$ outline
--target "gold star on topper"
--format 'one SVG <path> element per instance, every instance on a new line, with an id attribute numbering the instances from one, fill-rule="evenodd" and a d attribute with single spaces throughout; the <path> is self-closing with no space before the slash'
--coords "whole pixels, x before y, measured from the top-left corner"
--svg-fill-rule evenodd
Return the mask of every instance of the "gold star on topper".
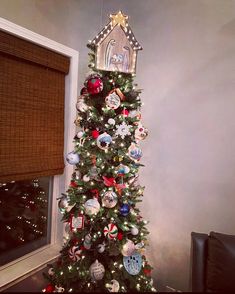
<path id="1" fill-rule="evenodd" d="M 116 14 L 114 14 L 110 15 L 111 21 L 112 19 L 112 26 L 114 27 L 116 24 L 121 25 L 121 26 L 126 27 L 126 22 L 128 18 L 129 17 L 125 15 L 120 11 Z"/>

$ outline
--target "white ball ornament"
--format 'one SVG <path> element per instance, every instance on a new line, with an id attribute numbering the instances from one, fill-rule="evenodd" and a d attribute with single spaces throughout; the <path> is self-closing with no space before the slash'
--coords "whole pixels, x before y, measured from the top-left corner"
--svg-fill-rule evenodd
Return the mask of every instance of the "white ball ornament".
<path id="1" fill-rule="evenodd" d="M 84 205 L 85 207 L 85 213 L 90 216 L 91 216 L 98 213 L 100 209 L 100 205 L 97 199 L 95 198 L 91 199 L 90 199 L 86 201 Z"/>
<path id="2" fill-rule="evenodd" d="M 50 276 L 53 276 L 55 273 L 53 268 L 49 268 L 48 273 Z"/>
<path id="3" fill-rule="evenodd" d="M 97 249 L 99 253 L 103 253 L 105 250 L 105 245 L 103 242 L 102 244 L 98 244 Z"/>
<path id="4" fill-rule="evenodd" d="M 71 151 L 73 152 L 68 153 L 66 157 L 67 162 L 72 165 L 75 165 L 79 163 L 80 159 L 79 154 L 78 155 L 75 151 Z"/>
<path id="5" fill-rule="evenodd" d="M 139 231 L 140 230 L 136 227 L 132 227 L 131 230 L 131 234 L 134 235 L 138 235 Z"/>
<path id="6" fill-rule="evenodd" d="M 80 131 L 77 133 L 77 137 L 80 139 L 83 137 L 84 133 L 83 131 Z"/>
<path id="7" fill-rule="evenodd" d="M 134 242 L 128 239 L 126 243 L 123 246 L 121 252 L 123 256 L 128 256 L 132 255 L 135 250 L 135 244 L 133 243 Z"/>
<path id="8" fill-rule="evenodd" d="M 111 208 L 115 207 L 116 203 L 117 205 L 118 199 L 117 194 L 115 192 L 111 191 L 106 191 L 102 199 L 102 204 L 104 207 Z"/>
<path id="9" fill-rule="evenodd" d="M 113 125 L 115 125 L 115 120 L 113 118 L 109 118 L 111 119 L 108 119 L 108 124 Z"/>
<path id="10" fill-rule="evenodd" d="M 105 150 L 107 150 L 112 142 L 112 137 L 108 134 L 106 132 L 102 134 L 97 137 L 97 145 L 100 149 Z"/>
<path id="11" fill-rule="evenodd" d="M 108 291 L 111 292 L 118 292 L 120 288 L 119 282 L 116 280 L 114 279 L 109 282 L 111 283 L 108 283 L 105 285 Z"/>
<path id="12" fill-rule="evenodd" d="M 105 271 L 105 270 L 104 266 L 100 263 L 99 262 L 97 259 L 93 264 L 92 263 L 89 270 L 90 274 L 91 277 L 94 281 L 103 279 Z"/>
<path id="13" fill-rule="evenodd" d="M 84 183 L 85 182 L 89 182 L 90 180 L 90 179 L 89 175 L 84 175 L 83 178 Z"/>

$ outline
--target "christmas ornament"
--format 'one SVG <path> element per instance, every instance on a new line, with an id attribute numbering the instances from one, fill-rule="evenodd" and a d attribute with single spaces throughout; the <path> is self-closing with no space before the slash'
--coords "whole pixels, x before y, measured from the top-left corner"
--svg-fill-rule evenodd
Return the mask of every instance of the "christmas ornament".
<path id="1" fill-rule="evenodd" d="M 111 118 L 109 119 L 108 120 L 108 124 L 113 125 L 115 125 L 115 120 Z"/>
<path id="2" fill-rule="evenodd" d="M 48 284 L 45 289 L 45 292 L 54 292 L 55 288 L 52 284 Z"/>
<path id="3" fill-rule="evenodd" d="M 107 191 L 102 198 L 102 204 L 103 206 L 108 208 L 112 208 L 117 204 L 118 198 L 116 193 L 112 191 Z"/>
<path id="4" fill-rule="evenodd" d="M 126 270 L 130 275 L 138 275 L 141 270 L 142 266 L 142 256 L 138 253 L 136 252 L 130 256 L 124 256 L 123 259 L 123 263 Z"/>
<path id="5" fill-rule="evenodd" d="M 69 204 L 68 206 L 68 201 L 67 197 L 64 197 L 60 198 L 60 199 L 58 203 L 59 210 L 62 212 L 64 212 L 65 209 L 68 208 Z"/>
<path id="6" fill-rule="evenodd" d="M 118 193 L 121 194 L 122 189 L 123 189 L 127 186 L 124 184 L 120 184 L 116 183 L 116 182 L 115 178 L 108 178 L 104 176 L 103 175 L 104 184 L 109 187 L 115 187 Z"/>
<path id="7" fill-rule="evenodd" d="M 114 162 L 119 162 L 123 161 L 123 157 L 121 156 L 115 156 L 113 159 Z"/>
<path id="8" fill-rule="evenodd" d="M 85 248 L 85 249 L 89 250 L 91 247 L 91 240 L 92 238 L 90 234 L 87 234 L 84 239 L 85 239 L 83 243 L 83 244 Z"/>
<path id="9" fill-rule="evenodd" d="M 101 245 L 100 243 L 97 247 L 97 249 L 99 253 L 103 253 L 105 250 L 105 245 L 103 242 Z"/>
<path id="10" fill-rule="evenodd" d="M 78 99 L 77 104 L 76 102 L 76 107 L 77 111 L 84 112 L 86 112 L 88 110 L 88 106 L 85 102 L 83 97 L 81 95 Z"/>
<path id="11" fill-rule="evenodd" d="M 112 224 L 108 224 L 104 229 L 104 234 L 107 238 L 111 240 L 117 237 L 118 231 L 117 226 L 115 224 L 111 223 Z"/>
<path id="12" fill-rule="evenodd" d="M 103 279 L 105 271 L 105 270 L 104 266 L 100 263 L 99 262 L 97 259 L 93 264 L 91 264 L 89 271 L 90 271 L 90 275 L 91 277 L 94 281 Z"/>
<path id="13" fill-rule="evenodd" d="M 74 151 L 70 152 L 69 152 L 66 157 L 67 162 L 72 165 L 75 165 L 79 163 L 80 159 L 79 154 L 78 154 Z"/>
<path id="14" fill-rule="evenodd" d="M 139 124 L 138 123 L 137 128 L 135 131 L 135 138 L 138 140 L 143 140 L 147 137 L 148 133 L 148 130 L 141 125 L 143 124 Z"/>
<path id="15" fill-rule="evenodd" d="M 135 250 L 135 244 L 133 243 L 134 242 L 128 239 L 126 243 L 122 246 L 122 248 L 121 252 L 123 256 L 128 256 L 132 255 Z"/>
<path id="16" fill-rule="evenodd" d="M 66 290 L 64 288 L 59 286 L 55 286 L 55 292 L 63 292 Z"/>
<path id="17" fill-rule="evenodd" d="M 90 177 L 93 179 L 97 179 L 98 175 L 98 170 L 96 166 L 92 166 L 89 172 Z"/>
<path id="18" fill-rule="evenodd" d="M 119 231 L 121 232 L 118 232 L 117 239 L 121 241 L 123 238 L 123 232 Z"/>
<path id="19" fill-rule="evenodd" d="M 127 117 L 129 115 L 129 111 L 127 109 L 123 109 L 121 113 L 124 117 Z"/>
<path id="20" fill-rule="evenodd" d="M 119 107 L 121 103 L 121 96 L 120 98 L 119 94 L 123 96 L 123 95 L 120 90 L 121 89 L 115 89 L 111 91 L 105 99 L 105 102 L 108 107 L 112 109 L 116 109 L 119 108 Z"/>
<path id="21" fill-rule="evenodd" d="M 74 177 L 76 180 L 82 179 L 81 178 L 81 172 L 79 170 L 75 170 Z"/>
<path id="22" fill-rule="evenodd" d="M 91 199 L 90 199 L 86 201 L 84 205 L 85 209 L 85 213 L 90 216 L 91 216 L 98 213 L 100 209 L 100 205 L 97 199 L 95 198 Z"/>
<path id="23" fill-rule="evenodd" d="M 121 164 L 117 167 L 117 172 L 119 176 L 121 176 L 129 173 L 130 172 L 130 168 L 128 166 Z"/>
<path id="24" fill-rule="evenodd" d="M 78 184 L 74 181 L 73 180 L 71 181 L 69 186 L 73 188 L 77 188 L 78 186 Z"/>
<path id="25" fill-rule="evenodd" d="M 96 94 L 100 93 L 103 89 L 103 83 L 99 75 L 93 74 L 94 75 L 90 75 L 86 81 L 87 82 L 85 82 L 88 93 L 94 95 L 92 94 Z"/>
<path id="26" fill-rule="evenodd" d="M 139 231 L 139 229 L 138 228 L 134 226 L 134 227 L 131 228 L 131 234 L 134 235 L 138 235 Z"/>
<path id="27" fill-rule="evenodd" d="M 87 88 L 85 87 L 83 87 L 80 92 L 80 95 L 83 95 L 88 94 Z"/>
<path id="28" fill-rule="evenodd" d="M 85 182 L 89 182 L 90 180 L 90 179 L 89 175 L 84 175 L 83 178 L 84 183 Z"/>
<path id="29" fill-rule="evenodd" d="M 122 122 L 122 124 L 116 126 L 117 129 L 115 133 L 116 136 L 120 136 L 123 139 L 126 137 L 124 136 L 131 135 L 130 130 L 131 126 L 126 124 L 125 122 Z"/>
<path id="30" fill-rule="evenodd" d="M 70 259 L 71 259 L 75 262 L 80 260 L 81 256 L 81 251 L 82 253 L 81 249 L 80 251 L 78 246 L 74 246 L 70 248 L 68 254 L 69 252 L 69 255 Z"/>
<path id="31" fill-rule="evenodd" d="M 128 117 L 133 118 L 134 118 L 139 121 L 141 118 L 141 112 L 138 110 L 131 110 L 128 115 Z"/>
<path id="32" fill-rule="evenodd" d="M 71 214 L 69 222 L 70 224 L 70 228 L 72 231 L 82 229 L 84 228 L 84 215 L 81 214 L 81 215 L 75 217 L 73 214 Z"/>
<path id="33" fill-rule="evenodd" d="M 122 204 L 119 210 L 122 216 L 127 216 L 129 214 L 130 210 L 130 206 L 127 204 Z"/>
<path id="34" fill-rule="evenodd" d="M 130 147 L 128 149 L 128 154 L 131 159 L 135 161 L 139 161 L 140 160 L 142 156 L 142 152 L 139 146 L 134 143 L 131 143 Z"/>
<path id="35" fill-rule="evenodd" d="M 96 139 L 97 139 L 99 135 L 99 131 L 97 130 L 93 130 L 91 133 L 93 138 Z"/>
<path id="36" fill-rule="evenodd" d="M 53 276 L 55 273 L 53 268 L 49 268 L 48 273 L 50 276 Z"/>
<path id="37" fill-rule="evenodd" d="M 76 136 L 77 136 L 77 138 L 81 139 L 84 135 L 85 133 L 83 131 L 79 131 Z"/>
<path id="38" fill-rule="evenodd" d="M 98 136 L 97 141 L 97 146 L 101 149 L 105 150 L 108 149 L 112 141 L 112 139 L 110 135 L 105 132 L 105 133 L 102 134 Z"/>
<path id="39" fill-rule="evenodd" d="M 120 288 L 119 282 L 116 280 L 114 279 L 109 282 L 111 283 L 106 283 L 106 285 L 105 285 L 109 292 L 118 292 Z"/>
<path id="40" fill-rule="evenodd" d="M 151 266 L 146 263 L 144 267 L 143 271 L 146 276 L 150 276 L 151 274 Z"/>

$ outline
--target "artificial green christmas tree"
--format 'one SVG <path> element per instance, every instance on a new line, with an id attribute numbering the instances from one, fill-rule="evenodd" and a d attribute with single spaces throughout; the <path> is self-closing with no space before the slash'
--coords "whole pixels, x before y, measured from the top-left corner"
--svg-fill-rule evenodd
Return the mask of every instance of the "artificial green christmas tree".
<path id="1" fill-rule="evenodd" d="M 107 292 L 156 291 L 151 276 L 151 268 L 144 254 L 147 243 L 148 230 L 139 210 L 135 205 L 142 200 L 144 188 L 138 182 L 138 173 L 142 152 L 139 144 L 147 135 L 147 129 L 142 125 L 140 108 L 142 103 L 139 96 L 141 92 L 134 82 L 137 53 L 141 48 L 127 22 L 128 17 L 119 12 L 110 16 L 111 20 L 88 46 L 90 50 L 89 56 L 90 60 L 89 65 L 91 72 L 85 82 L 76 106 L 78 111 L 78 116 L 74 123 L 78 126 L 78 132 L 74 139 L 75 146 L 73 151 L 67 155 L 67 161 L 75 166 L 70 185 L 67 191 L 59 200 L 59 207 L 62 213 L 68 235 L 57 263 L 49 268 L 47 277 L 49 284 L 44 290 L 48 292 L 72 291 L 81 292 Z"/>

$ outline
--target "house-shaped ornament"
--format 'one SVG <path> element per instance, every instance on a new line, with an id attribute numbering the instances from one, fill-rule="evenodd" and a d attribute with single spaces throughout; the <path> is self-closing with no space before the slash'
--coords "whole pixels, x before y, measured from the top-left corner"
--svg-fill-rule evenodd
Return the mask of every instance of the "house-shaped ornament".
<path id="1" fill-rule="evenodd" d="M 91 42 L 96 46 L 96 68 L 100 70 L 110 71 L 114 71 L 128 73 L 135 73 L 136 68 L 137 56 L 138 51 L 143 49 L 142 48 L 136 39 L 127 21 L 129 16 L 124 15 L 120 10 L 118 13 L 110 16 L 110 21 L 102 30 Z"/>

